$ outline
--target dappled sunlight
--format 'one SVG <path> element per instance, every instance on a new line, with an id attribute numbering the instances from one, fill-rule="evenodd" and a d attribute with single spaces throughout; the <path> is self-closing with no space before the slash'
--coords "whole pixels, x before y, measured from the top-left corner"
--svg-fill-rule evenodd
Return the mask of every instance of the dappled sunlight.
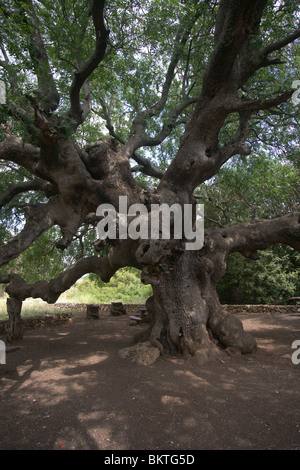
<path id="1" fill-rule="evenodd" d="M 140 449 L 167 450 L 269 448 L 300 449 L 300 400 L 298 356 L 300 352 L 300 309 L 295 305 L 298 301 L 299 235 L 300 222 L 298 209 L 300 80 L 299 76 L 299 13 L 296 1 L 183 0 L 116 2 L 106 0 L 24 1 L 0 1 L 0 296 L 0 391 L 0 449 L 13 449 Z"/>
<path id="2" fill-rule="evenodd" d="M 130 361 L 119 357 L 118 351 L 129 344 L 140 327 L 133 328 L 126 316 L 114 318 L 107 314 L 96 321 L 87 321 L 81 315 L 70 325 L 26 332 L 21 349 L 10 356 L 4 374 L 0 368 L 2 397 L 0 425 L 5 432 L 2 438 L 4 447 L 46 449 L 180 449 L 265 448 L 280 448 L 280 438 L 271 435 L 279 425 L 290 429 L 289 437 L 282 437 L 282 442 L 289 441 L 291 447 L 295 448 L 300 439 L 297 426 L 300 422 L 297 405 L 300 399 L 298 385 L 300 369 L 293 365 L 290 359 L 281 357 L 282 343 L 290 338 L 300 326 L 296 319 L 292 330 L 282 329 L 260 317 L 253 320 L 249 317 L 248 327 L 257 331 L 259 347 L 258 352 L 249 356 L 239 356 L 231 357 L 225 354 L 221 359 L 199 366 L 193 359 L 185 360 L 180 356 L 160 358 L 149 366 L 138 366 Z"/>
<path id="3" fill-rule="evenodd" d="M 185 398 L 178 396 L 170 396 L 166 395 L 161 398 L 162 405 L 181 405 L 186 406 L 189 401 Z"/>
<path id="4" fill-rule="evenodd" d="M 176 370 L 174 373 L 174 374 L 182 377 L 183 375 L 190 379 L 190 385 L 194 387 L 198 387 L 205 384 L 208 384 L 207 380 L 206 380 L 202 377 L 188 370 L 187 371 L 183 370 Z"/>
<path id="5" fill-rule="evenodd" d="M 271 339 L 260 339 L 259 342 L 259 347 L 270 351 L 273 350 L 271 349 L 276 350 L 276 342 L 275 340 L 270 338 Z"/>

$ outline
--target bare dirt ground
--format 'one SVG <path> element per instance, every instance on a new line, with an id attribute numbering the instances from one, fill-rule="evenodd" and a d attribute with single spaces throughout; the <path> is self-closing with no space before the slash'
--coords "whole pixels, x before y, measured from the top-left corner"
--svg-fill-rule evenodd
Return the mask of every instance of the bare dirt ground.
<path id="1" fill-rule="evenodd" d="M 118 356 L 119 350 L 130 345 L 136 332 L 145 326 L 131 326 L 128 316 L 114 317 L 102 311 L 99 320 L 86 320 L 83 313 L 75 316 L 72 323 L 68 325 L 26 331 L 20 350 L 7 354 L 6 365 L 0 365 L 0 450 L 43 449 L 155 450 L 248 449 L 300 449 L 300 366 L 292 363 L 291 357 L 294 350 L 290 348 L 294 340 L 300 340 L 300 316 L 296 314 L 257 314 L 240 315 L 246 330 L 254 334 L 258 342 L 258 351 L 249 357 L 225 357 L 220 361 L 200 366 L 190 360 L 186 361 L 180 357 L 159 358 L 153 365 L 140 366 Z"/>

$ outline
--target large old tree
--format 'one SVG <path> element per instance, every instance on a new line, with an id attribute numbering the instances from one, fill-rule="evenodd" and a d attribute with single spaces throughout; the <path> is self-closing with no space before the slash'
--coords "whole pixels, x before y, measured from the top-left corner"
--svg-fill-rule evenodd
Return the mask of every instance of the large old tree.
<path id="1" fill-rule="evenodd" d="M 290 129 L 293 146 L 297 145 L 294 129 L 298 108 L 297 90 L 293 84 L 297 78 L 297 40 L 300 34 L 296 1 L 236 0 L 195 0 L 177 1 L 137 0 L 130 2 L 119 0 L 61 0 L 54 2 L 47 0 L 0 1 L 1 23 L 1 76 L 6 88 L 6 100 L 1 106 L 1 133 L 0 153 L 2 179 L 10 173 L 19 177 L 9 183 L 0 197 L 2 209 L 18 210 L 19 217 L 7 242 L 0 247 L 0 266 L 8 265 L 55 226 L 61 233 L 56 242 L 56 250 L 66 250 L 88 231 L 95 233 L 98 206 L 106 202 L 119 209 L 119 196 L 127 196 L 128 204 L 141 203 L 151 210 L 151 204 L 196 204 L 199 186 L 212 179 L 231 158 L 250 156 L 254 128 L 257 136 L 268 135 L 268 128 Z M 141 269 L 142 282 L 152 285 L 154 295 L 146 302 L 153 321 L 139 340 L 148 340 L 163 353 L 181 352 L 184 356 L 194 355 L 205 358 L 222 348 L 230 352 L 250 353 L 256 349 L 255 339 L 243 330 L 242 322 L 222 309 L 215 287 L 226 271 L 226 257 L 235 251 L 251 259 L 273 244 L 285 244 L 300 252 L 300 214 L 293 212 L 276 218 L 260 219 L 255 216 L 248 222 L 221 227 L 217 224 L 206 229 L 203 248 L 196 250 L 186 250 L 185 239 L 118 239 L 94 240 L 93 253 L 83 250 L 84 255 L 53 279 L 31 283 L 17 273 L 2 270 L 0 282 L 6 285 L 8 311 L 10 315 L 8 338 L 13 339 L 22 334 L 20 315 L 23 300 L 31 296 L 53 303 L 85 273 L 94 273 L 107 283 L 120 267 L 131 266 Z M 269 158 L 273 158 L 272 147 L 268 151 Z"/>

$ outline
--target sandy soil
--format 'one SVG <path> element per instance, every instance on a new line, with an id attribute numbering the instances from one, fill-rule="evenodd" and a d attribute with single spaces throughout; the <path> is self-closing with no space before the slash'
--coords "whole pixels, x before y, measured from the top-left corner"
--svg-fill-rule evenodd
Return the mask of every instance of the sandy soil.
<path id="1" fill-rule="evenodd" d="M 27 330 L 20 350 L 7 354 L 6 365 L 0 365 L 0 449 L 48 449 L 152 450 L 249 449 L 300 449 L 300 366 L 292 363 L 292 342 L 300 339 L 300 315 L 263 314 L 240 315 L 246 330 L 254 334 L 258 342 L 258 351 L 249 357 L 229 357 L 224 354 L 223 360 L 200 366 L 190 360 L 186 361 L 179 357 L 160 358 L 152 365 L 140 366 L 118 356 L 119 350 L 132 344 L 133 335 L 145 326 L 131 326 L 128 316 L 114 317 L 102 311 L 99 320 L 86 320 L 83 314 L 76 316 L 71 324 L 37 330 Z"/>

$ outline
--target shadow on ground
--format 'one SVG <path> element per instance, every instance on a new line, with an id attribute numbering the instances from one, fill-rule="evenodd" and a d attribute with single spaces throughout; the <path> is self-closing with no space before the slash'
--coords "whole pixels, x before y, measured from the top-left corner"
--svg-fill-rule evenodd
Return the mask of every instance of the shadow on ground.
<path id="1" fill-rule="evenodd" d="M 20 350 L 7 355 L 6 365 L 0 365 L 0 449 L 42 449 L 163 450 L 232 449 L 300 449 L 300 397 L 299 382 L 300 366 L 292 363 L 292 342 L 300 338 L 300 317 L 296 315 L 240 315 L 246 330 L 254 334 L 258 342 L 258 352 L 250 356 L 229 357 L 225 355 L 220 361 L 199 366 L 191 360 L 185 361 L 180 357 L 160 358 L 151 366 L 140 366 L 118 356 L 119 350 L 130 345 L 135 334 L 142 326 L 131 326 L 128 316 L 114 317 L 103 311 L 99 320 L 86 320 L 81 313 L 69 325 L 26 331 Z"/>

